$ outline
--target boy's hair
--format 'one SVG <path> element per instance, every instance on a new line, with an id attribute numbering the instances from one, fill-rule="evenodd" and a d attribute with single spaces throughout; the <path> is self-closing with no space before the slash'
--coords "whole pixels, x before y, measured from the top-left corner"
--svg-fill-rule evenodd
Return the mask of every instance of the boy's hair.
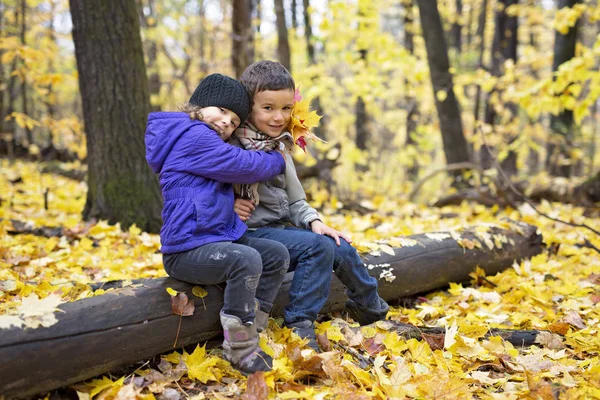
<path id="1" fill-rule="evenodd" d="M 288 89 L 295 90 L 295 82 L 290 73 L 281 63 L 268 60 L 263 60 L 254 63 L 247 67 L 241 76 L 240 81 L 246 90 L 250 98 L 251 104 L 256 93 L 263 91 L 270 90 L 276 91 Z"/>

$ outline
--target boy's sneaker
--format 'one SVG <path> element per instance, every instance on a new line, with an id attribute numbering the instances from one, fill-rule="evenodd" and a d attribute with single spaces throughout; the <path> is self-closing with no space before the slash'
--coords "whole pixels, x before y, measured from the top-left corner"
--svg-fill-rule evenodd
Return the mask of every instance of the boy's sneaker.
<path id="1" fill-rule="evenodd" d="M 351 318 L 362 326 L 370 324 L 380 320 L 384 320 L 389 310 L 389 305 L 382 299 L 378 297 L 378 302 L 372 306 L 366 307 L 362 307 L 352 300 L 348 300 L 345 305 L 345 309 Z"/>
<path id="2" fill-rule="evenodd" d="M 291 329 L 300 337 L 304 339 L 309 339 L 307 346 L 314 350 L 315 352 L 319 353 L 320 351 L 318 344 L 316 340 L 316 335 L 314 329 L 314 323 L 309 320 L 304 320 L 289 324 L 284 322 L 283 326 Z"/>

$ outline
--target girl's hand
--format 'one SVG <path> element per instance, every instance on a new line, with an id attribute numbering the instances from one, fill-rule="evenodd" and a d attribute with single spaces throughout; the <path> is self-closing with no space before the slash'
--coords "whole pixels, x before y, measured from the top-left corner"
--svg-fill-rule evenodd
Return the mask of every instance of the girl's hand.
<path id="1" fill-rule="evenodd" d="M 237 198 L 234 204 L 234 211 L 239 217 L 243 222 L 247 221 L 250 217 L 255 208 L 254 203 L 250 200 L 245 199 Z"/>
<path id="2" fill-rule="evenodd" d="M 349 243 L 352 243 L 352 239 L 347 235 L 332 228 L 328 226 L 319 220 L 314 220 L 310 225 L 313 232 L 315 233 L 329 236 L 333 238 L 338 246 L 340 246 L 340 237 L 344 239 Z"/>

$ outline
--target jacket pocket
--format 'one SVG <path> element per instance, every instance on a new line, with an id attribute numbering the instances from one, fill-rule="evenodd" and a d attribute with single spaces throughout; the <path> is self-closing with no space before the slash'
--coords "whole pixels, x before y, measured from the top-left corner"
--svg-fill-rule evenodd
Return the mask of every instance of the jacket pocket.
<path id="1" fill-rule="evenodd" d="M 161 231 L 161 237 L 163 237 L 164 244 L 173 245 L 184 242 L 190 239 L 193 235 L 196 217 L 195 209 L 191 201 L 185 198 L 172 200 L 165 203 L 163 214 L 163 227 Z"/>
<path id="2" fill-rule="evenodd" d="M 195 216 L 195 233 L 202 233 L 221 234 L 226 231 L 225 222 L 229 220 L 230 215 L 233 211 L 233 204 L 226 198 L 219 196 L 211 196 L 213 197 L 198 199 L 194 200 Z"/>

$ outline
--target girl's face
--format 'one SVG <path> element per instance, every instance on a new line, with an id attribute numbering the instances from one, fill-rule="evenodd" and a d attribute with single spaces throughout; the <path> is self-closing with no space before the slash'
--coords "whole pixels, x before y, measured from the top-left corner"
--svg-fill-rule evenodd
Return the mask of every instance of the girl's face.
<path id="1" fill-rule="evenodd" d="M 293 106 L 294 96 L 294 89 L 284 89 L 282 90 L 268 90 L 259 92 L 254 95 L 252 109 L 249 118 L 249 122 L 251 123 L 262 132 L 273 138 L 279 136 L 287 127 L 291 117 L 291 111 Z"/>
<path id="2" fill-rule="evenodd" d="M 214 126 L 221 137 L 225 140 L 229 138 L 234 131 L 240 124 L 240 120 L 236 113 L 223 107 L 209 106 L 211 107 L 205 107 L 201 109 L 203 120 L 205 122 L 210 123 Z"/>

